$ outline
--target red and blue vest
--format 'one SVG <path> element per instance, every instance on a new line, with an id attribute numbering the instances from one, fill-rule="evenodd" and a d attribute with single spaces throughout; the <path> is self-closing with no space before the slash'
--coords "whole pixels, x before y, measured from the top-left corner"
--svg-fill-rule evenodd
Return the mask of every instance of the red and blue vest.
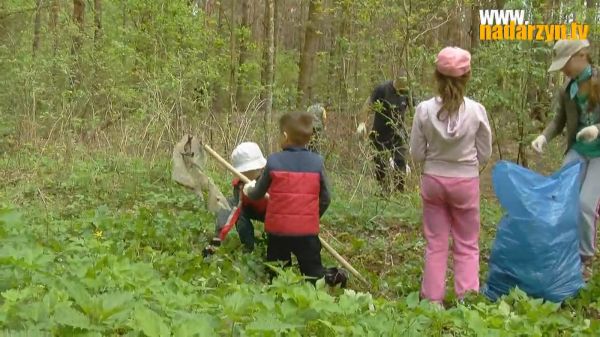
<path id="1" fill-rule="evenodd" d="M 265 228 L 266 232 L 277 235 L 292 236 L 315 235 L 319 233 L 319 223 L 320 217 L 329 205 L 329 196 L 324 177 L 323 167 L 324 165 L 322 157 L 302 147 L 292 147 L 273 154 L 268 158 L 266 168 L 261 179 L 267 180 L 257 182 L 257 186 L 268 186 L 269 202 L 265 218 Z"/>

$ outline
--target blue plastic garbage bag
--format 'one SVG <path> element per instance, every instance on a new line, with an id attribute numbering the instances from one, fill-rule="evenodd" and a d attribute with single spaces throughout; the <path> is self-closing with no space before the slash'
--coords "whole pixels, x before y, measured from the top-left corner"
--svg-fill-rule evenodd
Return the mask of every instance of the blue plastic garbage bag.
<path id="1" fill-rule="evenodd" d="M 483 294 L 492 300 L 509 293 L 512 288 L 517 287 L 532 297 L 539 298 L 554 302 L 560 302 L 576 294 L 584 285 L 582 277 L 579 250 L 578 226 L 580 214 L 579 197 L 582 163 L 577 161 L 567 165 L 549 177 L 544 176 L 513 163 L 502 161 L 495 166 L 493 173 L 493 185 L 498 199 L 506 213 L 499 224 L 489 263 L 488 279 L 482 290 Z"/>

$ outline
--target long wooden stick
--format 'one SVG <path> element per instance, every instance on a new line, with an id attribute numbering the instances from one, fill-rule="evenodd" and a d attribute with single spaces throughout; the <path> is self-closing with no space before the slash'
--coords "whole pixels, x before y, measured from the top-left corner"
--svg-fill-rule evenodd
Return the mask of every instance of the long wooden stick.
<path id="1" fill-rule="evenodd" d="M 340 264 L 351 272 L 355 276 L 366 285 L 370 287 L 370 283 L 345 259 L 332 247 L 324 240 L 319 236 L 319 239 L 321 243 L 325 248 Z M 206 151 L 214 157 L 217 161 L 234 174 L 243 182 L 246 183 L 251 182 L 247 177 L 237 170 L 209 146 L 205 144 L 203 146 Z"/>
<path id="2" fill-rule="evenodd" d="M 319 239 L 321 243 L 330 254 L 341 264 L 347 269 L 355 276 L 366 285 L 370 287 L 370 283 L 345 259 L 332 247 L 322 238 L 319 235 Z"/>

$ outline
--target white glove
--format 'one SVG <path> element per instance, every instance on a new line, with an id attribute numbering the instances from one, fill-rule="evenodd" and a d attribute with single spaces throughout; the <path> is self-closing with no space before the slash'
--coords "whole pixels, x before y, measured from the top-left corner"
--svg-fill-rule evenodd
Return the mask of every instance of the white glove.
<path id="1" fill-rule="evenodd" d="M 599 135 L 599 131 L 600 131 L 597 127 L 593 125 L 594 126 L 589 126 L 584 128 L 579 132 L 577 133 L 576 138 L 579 141 L 583 140 L 583 141 L 587 142 L 591 142 L 597 139 Z"/>
<path id="2" fill-rule="evenodd" d="M 361 122 L 358 126 L 356 130 L 356 133 L 360 135 L 362 135 L 366 134 L 367 131 L 366 126 L 364 122 Z"/>
<path id="3" fill-rule="evenodd" d="M 389 160 L 389 164 L 392 169 L 393 169 L 397 168 L 395 167 L 395 163 L 392 157 L 390 157 Z"/>
<path id="4" fill-rule="evenodd" d="M 248 194 L 254 190 L 256 184 L 256 180 L 252 180 L 244 185 L 243 190 L 244 195 L 248 196 Z"/>
<path id="5" fill-rule="evenodd" d="M 410 165 L 406 164 L 406 172 L 407 176 L 409 174 L 411 174 L 411 170 Z"/>
<path id="6" fill-rule="evenodd" d="M 537 137 L 531 144 L 532 147 L 536 152 L 541 154 L 543 151 L 543 147 L 547 144 L 547 140 L 545 136 L 543 135 L 541 135 Z"/>

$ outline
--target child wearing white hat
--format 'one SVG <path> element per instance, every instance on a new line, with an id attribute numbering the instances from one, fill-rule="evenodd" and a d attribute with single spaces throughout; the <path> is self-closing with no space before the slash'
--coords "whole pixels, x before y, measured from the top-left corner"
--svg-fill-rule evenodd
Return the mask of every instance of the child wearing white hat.
<path id="1" fill-rule="evenodd" d="M 229 201 L 232 208 L 232 212 L 225 212 L 217 214 L 216 225 L 216 234 L 211 243 L 212 246 L 219 246 L 221 242 L 234 225 L 237 230 L 245 251 L 250 252 L 254 249 L 255 242 L 253 221 L 259 221 L 264 222 L 267 204 L 267 199 L 263 198 L 259 200 L 252 200 L 245 196 L 242 192 L 244 184 L 238 177 L 232 180 L 233 194 Z M 243 142 L 236 147 L 233 151 L 231 157 L 232 166 L 251 180 L 257 179 L 260 175 L 266 164 L 266 160 L 263 155 L 260 148 L 256 143 L 250 142 Z M 207 251 L 215 248 L 208 246 Z"/>

